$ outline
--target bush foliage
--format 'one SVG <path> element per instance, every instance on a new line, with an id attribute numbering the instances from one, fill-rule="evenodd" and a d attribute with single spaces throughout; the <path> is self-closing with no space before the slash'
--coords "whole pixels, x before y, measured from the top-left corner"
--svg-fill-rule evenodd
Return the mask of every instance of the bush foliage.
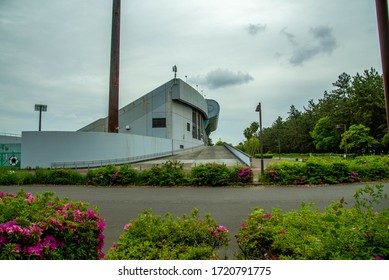
<path id="1" fill-rule="evenodd" d="M 363 157 L 357 157 L 351 160 L 337 159 L 310 158 L 303 162 L 282 161 L 278 163 L 274 163 L 266 167 L 264 176 L 261 177 L 262 182 L 280 184 L 332 184 L 343 183 L 362 182 L 389 179 L 389 156 L 365 156 Z"/>
<path id="2" fill-rule="evenodd" d="M 117 166 L 110 165 L 90 170 L 84 175 L 75 170 L 59 169 L 15 170 L 8 168 L 0 168 L 0 185 L 50 184 L 67 185 L 82 185 L 86 184 L 98 186 L 116 186 L 136 185 L 159 186 L 222 186 L 251 184 L 254 180 L 252 168 L 245 166 L 228 167 L 224 164 L 211 163 L 203 164 L 194 167 L 189 171 L 183 170 L 183 163 L 176 161 L 168 161 L 160 165 L 155 165 L 149 169 L 139 171 L 129 165 Z M 260 176 L 259 182 L 266 184 L 293 185 L 316 184 L 331 184 L 376 181 L 389 179 L 389 156 L 364 156 L 349 159 L 322 157 L 310 157 L 301 162 L 297 161 L 280 161 L 267 165 L 264 174 Z"/>
<path id="3" fill-rule="evenodd" d="M 171 214 L 167 213 L 164 217 L 153 215 L 151 210 L 146 211 L 137 218 L 124 226 L 124 233 L 120 236 L 119 241 L 115 243 L 106 256 L 106 259 L 115 260 L 172 260 L 176 259 L 185 260 L 206 260 L 218 258 L 216 251 L 217 247 L 229 245 L 228 231 L 224 226 L 218 225 L 210 215 L 206 213 L 205 220 L 201 219 L 197 209 L 193 209 L 191 216 L 185 215 L 181 218 L 174 218 Z"/>
<path id="4" fill-rule="evenodd" d="M 314 209 L 312 204 L 302 204 L 301 210 L 282 213 L 282 209 L 274 209 L 268 214 L 262 209 L 255 209 L 244 222 L 236 236 L 240 251 L 238 257 L 242 259 L 287 259 L 320 260 L 345 259 L 349 260 L 360 259 L 389 259 L 389 233 L 388 229 L 389 219 L 389 212 L 387 208 L 379 212 L 374 212 L 374 205 L 388 198 L 382 194 L 383 188 L 382 184 L 374 187 L 368 186 L 364 189 L 359 189 L 355 195 L 355 206 L 346 210 L 343 199 L 337 203 L 332 203 L 323 213 Z"/>
<path id="5" fill-rule="evenodd" d="M 103 258 L 102 250 L 104 243 L 104 238 L 103 231 L 105 227 L 104 220 L 97 213 L 97 209 L 88 209 L 88 204 L 81 202 L 72 202 L 67 199 L 62 200 L 57 197 L 53 197 L 53 193 L 46 193 L 35 196 L 30 193 L 26 193 L 22 190 L 15 195 L 11 193 L 0 193 L 0 259 L 6 260 L 21 259 L 71 260 L 86 259 L 90 260 Z"/>

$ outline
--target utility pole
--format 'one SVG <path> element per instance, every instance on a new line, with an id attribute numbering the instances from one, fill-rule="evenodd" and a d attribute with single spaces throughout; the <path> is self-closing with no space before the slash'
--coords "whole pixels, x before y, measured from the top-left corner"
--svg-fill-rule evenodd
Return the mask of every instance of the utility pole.
<path id="1" fill-rule="evenodd" d="M 262 125 L 262 114 L 261 103 L 259 103 L 256 108 L 256 112 L 260 113 L 259 114 L 259 120 L 260 138 L 260 148 L 261 166 L 261 175 L 265 174 L 264 173 L 264 168 L 263 151 L 263 142 Z"/>
<path id="2" fill-rule="evenodd" d="M 120 26 L 121 0 L 113 0 L 112 28 L 111 41 L 111 50 L 110 73 L 109 101 L 108 116 L 108 133 L 118 133 L 119 127 L 118 113 L 119 111 L 119 71 L 120 49 Z"/>
<path id="3" fill-rule="evenodd" d="M 378 28 L 381 53 L 381 57 L 383 73 L 384 85 L 384 89 L 386 106 L 387 128 L 389 134 L 389 23 L 388 8 L 388 4 L 387 0 L 376 0 L 376 7 Z"/>

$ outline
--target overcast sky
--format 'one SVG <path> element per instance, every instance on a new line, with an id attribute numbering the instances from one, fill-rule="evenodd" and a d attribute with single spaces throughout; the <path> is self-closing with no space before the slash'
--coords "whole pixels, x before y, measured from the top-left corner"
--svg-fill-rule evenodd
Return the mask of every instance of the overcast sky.
<path id="1" fill-rule="evenodd" d="M 120 107 L 124 106 L 173 78 L 172 66 L 177 64 L 178 70 L 177 76 L 201 91 L 206 97 L 218 101 L 221 108 L 218 130 L 211 135 L 214 142 L 220 139 L 235 145 L 244 139 L 243 130 L 259 118 L 254 108 L 261 102 L 263 126 L 269 128 L 278 116 L 285 119 L 292 103 L 301 111 L 311 98 L 316 101 L 323 96 L 325 90 L 330 91 L 341 72 L 354 75 L 372 67 L 382 74 L 375 6 L 374 0 L 156 0 L 122 0 L 120 82 Z M 108 113 L 109 70 L 112 9 L 112 0 L 0 0 L 0 132 L 19 134 L 23 131 L 38 130 L 39 113 L 34 111 L 34 105 L 40 103 L 49 105 L 42 118 L 42 130 L 74 131 L 99 118 L 106 117 Z"/>

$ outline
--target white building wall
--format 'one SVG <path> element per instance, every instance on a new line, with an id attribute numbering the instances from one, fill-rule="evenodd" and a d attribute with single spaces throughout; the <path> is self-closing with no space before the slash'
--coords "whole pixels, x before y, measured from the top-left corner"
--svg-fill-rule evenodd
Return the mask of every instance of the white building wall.
<path id="1" fill-rule="evenodd" d="M 172 111 L 172 119 L 174 124 L 174 128 L 172 138 L 183 142 L 179 145 L 183 145 L 185 150 L 187 145 L 192 146 L 201 145 L 204 143 L 196 139 L 193 139 L 192 134 L 192 108 L 182 103 L 178 102 L 173 102 Z M 189 122 L 189 132 L 187 129 L 187 125 Z"/>
<path id="2" fill-rule="evenodd" d="M 99 165 L 100 162 L 106 162 L 110 161 L 113 163 L 117 162 L 122 163 L 135 161 L 137 156 L 140 159 L 149 159 L 174 154 L 183 150 L 182 146 L 186 149 L 199 147 L 204 144 L 199 140 L 193 141 L 176 140 L 161 138 L 128 134 L 116 133 L 86 132 L 55 132 L 51 131 L 45 132 L 37 132 L 23 132 L 21 150 L 23 157 L 21 164 L 21 168 L 36 167 L 48 168 L 52 167 L 54 163 L 67 163 L 67 166 L 76 167 Z"/>
<path id="3" fill-rule="evenodd" d="M 155 155 L 163 153 L 171 153 L 173 146 L 172 140 L 160 138 L 126 134 L 103 133 L 97 132 L 23 132 L 22 137 L 22 153 L 23 155 L 22 168 L 33 167 L 42 167 L 46 168 L 51 167 L 52 163 L 61 162 L 103 161 L 150 155 Z"/>

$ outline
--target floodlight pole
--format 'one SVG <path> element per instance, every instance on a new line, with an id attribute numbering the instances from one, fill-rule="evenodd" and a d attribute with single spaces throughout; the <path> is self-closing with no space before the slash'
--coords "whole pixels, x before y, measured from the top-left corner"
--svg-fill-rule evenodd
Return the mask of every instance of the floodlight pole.
<path id="1" fill-rule="evenodd" d="M 387 0 L 376 0 L 376 7 L 378 28 L 381 53 L 381 57 L 383 73 L 384 85 L 384 90 L 386 106 L 387 128 L 389 134 L 389 49 L 389 23 L 388 8 L 388 4 Z"/>
<path id="2" fill-rule="evenodd" d="M 39 131 L 41 131 L 42 116 L 42 112 L 46 112 L 47 110 L 47 105 L 39 104 L 35 104 L 35 111 L 39 111 Z"/>
<path id="3" fill-rule="evenodd" d="M 264 173 L 264 169 L 263 154 L 263 143 L 262 126 L 262 122 L 261 103 L 259 103 L 256 109 L 256 112 L 259 112 L 259 118 L 260 136 L 260 147 L 261 165 L 261 175 L 265 174 Z"/>
<path id="4" fill-rule="evenodd" d="M 39 131 L 41 131 L 41 127 L 42 113 L 42 108 L 40 108 L 39 113 Z"/>
<path id="5" fill-rule="evenodd" d="M 113 0 L 112 28 L 111 41 L 111 53 L 110 76 L 109 101 L 108 124 L 108 132 L 113 133 L 118 133 L 119 127 L 119 118 L 118 114 L 119 108 L 119 75 L 120 41 L 120 16 L 121 0 Z"/>

